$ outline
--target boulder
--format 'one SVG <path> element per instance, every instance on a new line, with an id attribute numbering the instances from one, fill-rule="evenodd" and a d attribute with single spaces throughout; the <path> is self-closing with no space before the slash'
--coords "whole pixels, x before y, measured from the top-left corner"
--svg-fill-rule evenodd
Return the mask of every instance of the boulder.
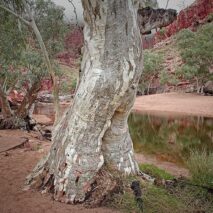
<path id="1" fill-rule="evenodd" d="M 204 86 L 203 90 L 204 94 L 208 95 L 207 94 L 213 95 L 213 81 L 209 81 L 207 82 L 206 83 Z"/>

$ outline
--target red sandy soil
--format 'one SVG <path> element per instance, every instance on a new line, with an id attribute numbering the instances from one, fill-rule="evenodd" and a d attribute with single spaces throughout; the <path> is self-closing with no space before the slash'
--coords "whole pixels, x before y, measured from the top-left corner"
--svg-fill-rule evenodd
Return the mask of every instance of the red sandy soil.
<path id="1" fill-rule="evenodd" d="M 30 133 L 30 134 L 20 130 L 0 130 L 0 136 L 12 136 L 19 138 L 20 137 L 29 137 L 29 146 L 24 148 L 19 148 L 6 152 L 0 154 L 0 213 L 72 213 L 100 213 L 106 213 L 117 212 L 113 210 L 105 208 L 87 209 L 80 205 L 69 205 L 57 202 L 53 200 L 49 194 L 42 194 L 39 192 L 30 190 L 26 191 L 23 190 L 24 186 L 25 177 L 29 174 L 40 158 L 49 150 L 51 143 L 39 140 L 35 137 L 39 136 L 34 133 Z M 0 138 L 1 143 L 1 137 Z"/>
<path id="2" fill-rule="evenodd" d="M 188 115 L 196 116 L 213 117 L 213 96 L 204 96 L 195 94 L 181 93 L 166 93 L 162 94 L 158 94 L 145 96 L 137 97 L 133 108 L 133 111 L 144 113 L 161 114 Z"/>

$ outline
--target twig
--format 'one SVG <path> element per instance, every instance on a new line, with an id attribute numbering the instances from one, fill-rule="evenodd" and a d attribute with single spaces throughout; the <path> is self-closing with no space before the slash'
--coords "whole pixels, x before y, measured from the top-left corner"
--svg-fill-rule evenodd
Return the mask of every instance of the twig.
<path id="1" fill-rule="evenodd" d="M 167 9 L 169 2 L 169 0 L 167 0 L 167 2 L 165 8 L 166 9 Z"/>
<path id="2" fill-rule="evenodd" d="M 72 0 L 68 0 L 72 5 L 75 16 L 76 20 L 76 26 L 78 26 L 78 18 L 76 8 Z"/>
<path id="3" fill-rule="evenodd" d="M 153 185 L 155 181 L 155 178 L 152 177 L 147 174 L 142 172 L 141 170 L 139 173 L 139 175 L 142 179 L 152 183 Z"/>
<path id="4" fill-rule="evenodd" d="M 14 12 L 8 8 L 2 5 L 0 5 L 0 9 L 1 8 L 5 10 L 15 16 L 22 21 L 27 25 L 30 25 L 30 22 L 25 19 L 21 16 Z"/>

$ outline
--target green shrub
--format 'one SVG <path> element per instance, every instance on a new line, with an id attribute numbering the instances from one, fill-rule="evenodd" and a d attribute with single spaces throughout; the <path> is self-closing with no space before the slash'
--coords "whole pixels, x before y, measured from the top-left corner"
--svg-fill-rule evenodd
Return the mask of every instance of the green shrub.
<path id="1" fill-rule="evenodd" d="M 177 43 L 180 53 L 181 56 L 184 62 L 184 63 L 181 68 L 182 70 L 182 76 L 192 80 L 196 79 L 198 87 L 202 86 L 205 82 L 205 81 L 213 79 L 213 76 L 211 72 L 210 74 L 209 68 L 213 63 L 213 23 L 209 23 L 205 25 L 204 25 L 197 30 L 197 32 L 193 32 L 189 29 L 185 29 L 179 32 L 176 37 Z"/>
<path id="2" fill-rule="evenodd" d="M 162 28 L 157 32 L 161 35 L 159 36 L 164 36 L 166 31 L 166 28 Z"/>
<path id="3" fill-rule="evenodd" d="M 71 83 L 71 86 L 72 90 L 75 90 L 77 85 L 77 79 L 73 79 Z"/>
<path id="4" fill-rule="evenodd" d="M 161 54 L 150 52 L 152 51 L 146 50 L 144 52 L 144 67 L 143 74 L 150 74 L 154 73 L 153 74 L 160 70 L 162 68 L 163 56 Z"/>
<path id="5" fill-rule="evenodd" d="M 168 73 L 168 71 L 167 73 L 164 69 L 162 72 L 160 72 L 159 76 L 160 80 L 160 84 L 163 85 L 167 83 L 169 83 L 170 75 Z"/>
<path id="6" fill-rule="evenodd" d="M 213 20 L 213 13 L 210 13 L 207 18 L 208 23 L 209 22 L 212 22 Z"/>
<path id="7" fill-rule="evenodd" d="M 209 153 L 209 155 L 204 149 L 202 152 L 196 151 L 192 151 L 188 160 L 187 163 L 188 168 L 191 174 L 193 183 L 197 184 L 198 185 L 208 187 L 213 189 L 213 153 Z"/>
<path id="8" fill-rule="evenodd" d="M 145 50 L 144 53 L 144 67 L 143 72 L 141 76 L 139 84 L 139 88 L 143 91 L 151 85 L 152 81 L 157 74 L 158 76 L 158 72 L 162 69 L 163 59 L 163 55 L 158 53 L 154 53 L 148 50 Z"/>

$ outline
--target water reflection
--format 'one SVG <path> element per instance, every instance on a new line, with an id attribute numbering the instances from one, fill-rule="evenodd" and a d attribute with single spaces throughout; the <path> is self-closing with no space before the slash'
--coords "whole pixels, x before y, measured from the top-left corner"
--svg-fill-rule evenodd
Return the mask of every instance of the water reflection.
<path id="1" fill-rule="evenodd" d="M 193 117 L 186 116 L 182 117 L 168 116 L 161 116 L 142 114 L 134 114 L 136 113 L 130 115 L 129 119 L 129 123 L 130 133 L 132 137 L 134 145 L 135 151 L 140 153 L 141 152 L 149 154 L 154 154 L 159 160 L 163 160 L 176 163 L 184 166 L 184 163 L 189 156 L 191 150 L 202 150 L 204 149 L 208 152 L 213 152 L 213 118 Z"/>
<path id="2" fill-rule="evenodd" d="M 191 150 L 198 150 L 202 151 L 204 149 L 208 152 L 213 152 L 213 118 L 196 117 L 184 116 L 162 116 L 143 114 L 137 114 L 135 113 L 130 115 L 129 120 L 129 126 L 130 132 L 134 145 L 135 151 L 139 153 L 152 154 L 159 160 L 167 161 L 175 163 L 180 165 L 184 165 L 186 160 L 189 156 Z M 54 108 L 53 104 L 47 104 L 37 103 L 35 107 L 34 114 L 40 114 L 45 115 L 53 120 L 54 120 Z M 62 113 L 70 104 L 66 104 L 60 106 Z"/>

